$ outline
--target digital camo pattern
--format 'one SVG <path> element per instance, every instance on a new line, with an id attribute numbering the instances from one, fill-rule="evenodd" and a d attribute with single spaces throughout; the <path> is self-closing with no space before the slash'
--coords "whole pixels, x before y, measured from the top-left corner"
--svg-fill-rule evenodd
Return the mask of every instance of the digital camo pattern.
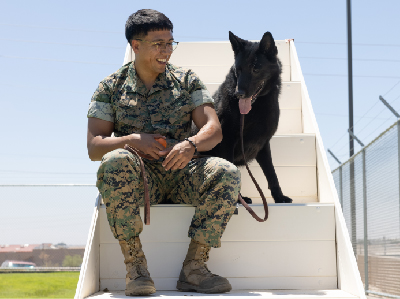
<path id="1" fill-rule="evenodd" d="M 159 161 L 152 161 L 143 159 L 149 186 L 150 200 L 151 204 L 170 203 L 179 203 L 190 204 L 196 207 L 194 216 L 189 229 L 188 236 L 196 241 L 214 247 L 221 247 L 220 238 L 225 229 L 228 222 L 234 212 L 240 186 L 240 171 L 232 164 L 221 158 L 212 157 L 208 158 L 193 159 L 183 170 L 166 171 Z M 140 234 L 143 229 L 143 224 L 139 212 L 139 207 L 144 205 L 144 190 L 138 158 L 126 150 L 120 149 L 107 153 L 103 158 L 98 173 L 97 186 L 105 202 L 108 220 L 114 237 L 120 240 L 127 240 Z"/>
<path id="2" fill-rule="evenodd" d="M 206 103 L 213 103 L 213 99 L 207 89 L 194 72 L 167 64 L 166 71 L 158 76 L 150 92 L 138 77 L 133 62 L 125 65 L 116 72 L 107 77 L 100 83 L 93 96 L 89 108 L 88 117 L 93 117 L 108 121 L 114 122 L 114 135 L 118 137 L 140 132 L 153 133 L 159 133 L 167 138 L 167 148 L 190 136 L 191 119 L 191 112 L 197 107 Z"/>

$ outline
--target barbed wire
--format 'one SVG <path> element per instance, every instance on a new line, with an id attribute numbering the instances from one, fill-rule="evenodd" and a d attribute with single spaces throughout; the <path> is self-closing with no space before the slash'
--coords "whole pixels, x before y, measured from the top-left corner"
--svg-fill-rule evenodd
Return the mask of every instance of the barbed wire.
<path id="1" fill-rule="evenodd" d="M 375 106 L 379 104 L 380 101 L 376 101 L 375 104 L 372 105 L 359 119 L 353 126 L 350 130 L 354 130 L 352 129 L 372 110 Z M 348 136 L 348 132 L 345 132 L 333 145 L 328 148 L 332 149 L 346 136 Z M 393 90 L 396 86 L 400 84 L 400 79 L 398 82 L 391 87 L 388 91 L 383 94 L 383 96 L 385 96 Z M 339 150 L 343 149 L 344 146 Z"/>

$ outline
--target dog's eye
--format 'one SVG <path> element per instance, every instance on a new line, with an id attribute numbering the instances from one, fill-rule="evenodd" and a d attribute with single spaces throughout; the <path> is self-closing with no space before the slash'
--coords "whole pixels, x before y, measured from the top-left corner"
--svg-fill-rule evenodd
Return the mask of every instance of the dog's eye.
<path id="1" fill-rule="evenodd" d="M 260 70 L 257 68 L 253 68 L 253 72 L 255 73 L 259 73 Z"/>

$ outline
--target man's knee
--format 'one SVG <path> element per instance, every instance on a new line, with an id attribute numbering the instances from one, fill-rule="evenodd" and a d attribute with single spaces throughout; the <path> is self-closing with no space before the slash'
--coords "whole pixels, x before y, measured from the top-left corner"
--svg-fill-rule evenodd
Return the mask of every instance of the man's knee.
<path id="1" fill-rule="evenodd" d="M 128 169 L 132 169 L 132 168 L 136 163 L 135 158 L 137 157 L 134 157 L 127 151 L 123 149 L 117 149 L 110 152 L 109 152 L 103 156 L 99 170 L 99 172 L 106 171 L 106 172 L 120 170 L 118 171 L 123 171 Z"/>
<path id="2" fill-rule="evenodd" d="M 216 170 L 224 175 L 230 181 L 231 181 L 236 184 L 238 183 L 240 184 L 241 175 L 240 171 L 237 166 L 236 166 L 232 163 L 224 159 L 220 158 L 216 158 Z"/>

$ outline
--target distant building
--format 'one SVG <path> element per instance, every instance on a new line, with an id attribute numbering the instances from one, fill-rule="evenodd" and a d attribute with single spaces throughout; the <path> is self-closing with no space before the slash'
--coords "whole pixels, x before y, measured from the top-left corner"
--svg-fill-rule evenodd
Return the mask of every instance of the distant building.
<path id="1" fill-rule="evenodd" d="M 43 245 L 37 244 L 31 244 L 13 245 L 6 244 L 4 245 L 0 245 L 0 253 L 5 252 L 9 253 L 14 252 L 32 252 L 33 250 L 34 249 Z"/>
<path id="2" fill-rule="evenodd" d="M 79 255 L 83 257 L 85 248 L 82 246 L 67 246 L 67 244 L 63 243 L 56 244 L 54 245 L 50 243 L 44 243 L 40 244 L 31 244 L 11 245 L 7 244 L 3 245 L 0 245 L 0 265 L 4 262 L 8 260 L 22 261 L 34 263 L 39 267 L 55 267 L 62 266 L 64 260 L 67 255 L 73 256 L 75 255 Z"/>

